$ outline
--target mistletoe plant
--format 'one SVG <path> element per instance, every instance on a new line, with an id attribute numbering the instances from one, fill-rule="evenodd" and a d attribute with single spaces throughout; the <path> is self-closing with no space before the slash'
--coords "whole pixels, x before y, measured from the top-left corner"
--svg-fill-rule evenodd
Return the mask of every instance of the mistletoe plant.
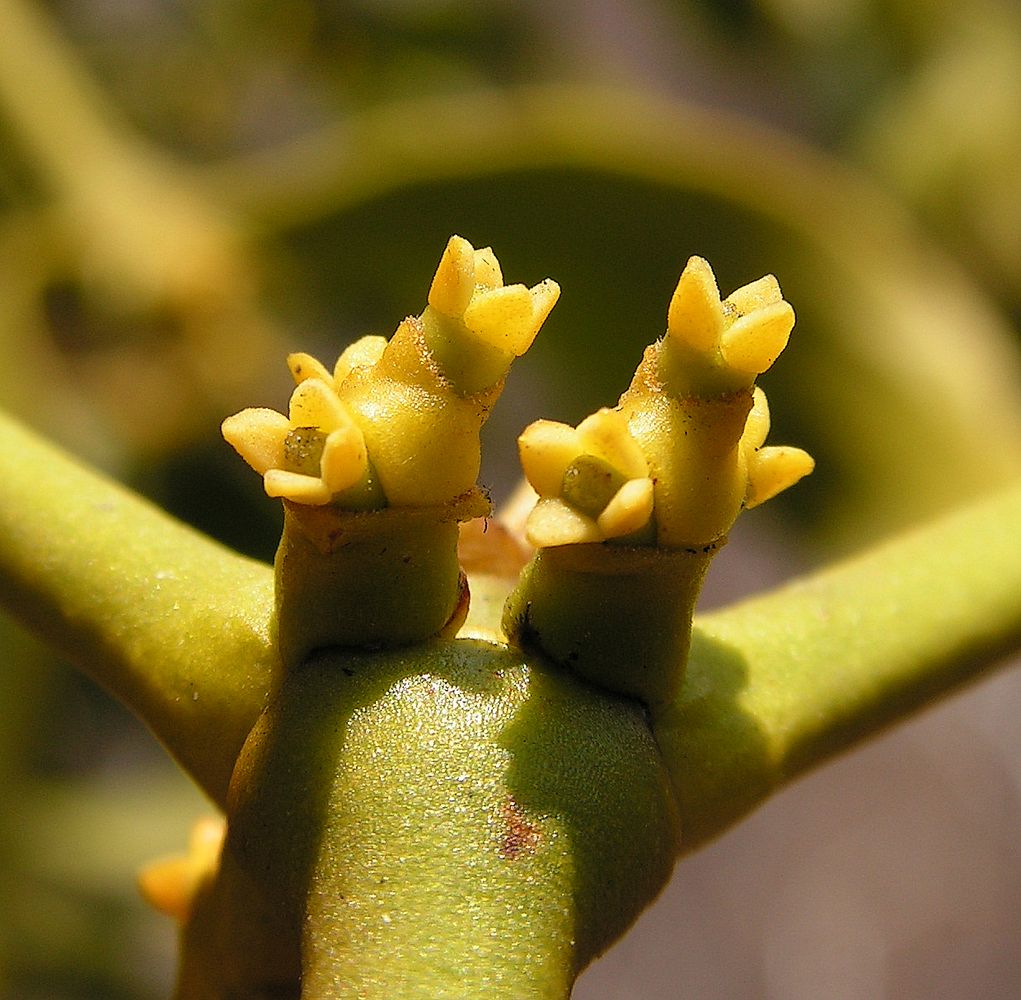
<path id="1" fill-rule="evenodd" d="M 453 236 L 442 257 L 421 315 L 404 320 L 390 339 L 366 337 L 344 350 L 332 371 L 305 353 L 287 359 L 295 384 L 287 414 L 251 408 L 225 420 L 222 433 L 284 505 L 284 528 L 274 570 L 223 549 L 4 420 L 0 454 L 13 457 L 0 480 L 0 598 L 133 708 L 219 808 L 224 819 L 199 822 L 186 855 L 156 863 L 141 876 L 147 898 L 181 922 L 180 998 L 239 997 L 566 998 L 579 971 L 617 938 L 663 887 L 677 858 L 719 833 L 799 773 L 968 678 L 1021 639 L 1021 487 L 783 589 L 691 622 L 705 568 L 743 508 L 759 505 L 812 470 L 812 459 L 798 448 L 767 446 L 768 404 L 754 381 L 785 349 L 795 315 L 770 276 L 721 297 L 708 263 L 691 258 L 668 307 L 666 335 L 649 347 L 621 401 L 571 426 L 540 419 L 519 437 L 523 470 L 537 497 L 520 542 L 491 515 L 479 477 L 479 434 L 515 358 L 527 350 L 560 294 L 555 282 L 505 285 L 495 254 Z"/>

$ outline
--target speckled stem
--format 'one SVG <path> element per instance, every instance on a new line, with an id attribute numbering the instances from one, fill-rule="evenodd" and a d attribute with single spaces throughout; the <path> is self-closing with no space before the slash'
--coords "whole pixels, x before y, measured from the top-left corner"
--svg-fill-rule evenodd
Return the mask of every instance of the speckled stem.
<path id="1" fill-rule="evenodd" d="M 297 667 L 315 650 L 331 647 L 372 648 L 402 645 L 425 639 L 447 629 L 456 631 L 467 609 L 467 583 L 457 562 L 457 522 L 488 513 L 490 504 L 477 489 L 442 507 L 388 508 L 379 511 L 347 512 L 331 506 L 311 507 L 285 502 L 284 529 L 275 562 L 276 594 L 276 642 L 285 668 Z"/>
<path id="2" fill-rule="evenodd" d="M 1011 488 L 811 576 L 696 620 L 685 684 L 671 707 L 655 719 L 655 731 L 677 789 L 688 851 L 717 836 L 791 780 L 971 680 L 1021 643 L 1021 482 Z"/>
<path id="3" fill-rule="evenodd" d="M 669 783 L 643 713 L 634 702 L 597 691 L 560 671 L 491 643 L 462 639 L 373 654 L 323 653 L 286 677 L 279 696 L 253 731 L 234 775 L 229 811 L 227 899 L 275 900 L 278 927 L 301 928 L 302 999 L 323 1000 L 347 996 L 373 1000 L 524 1000 L 567 1000 L 576 974 L 619 935 L 661 889 L 673 866 L 679 832 Z M 269 970 L 258 948 L 236 970 L 235 988 L 252 990 Z M 249 906 L 230 906 L 241 934 Z"/>
<path id="4" fill-rule="evenodd" d="M 82 465 L 0 413 L 0 603 L 136 712 L 213 800 L 222 804 L 237 753 L 264 704 L 278 667 L 270 636 L 273 576 L 268 566 L 239 556 L 167 515 L 130 491 Z"/>
<path id="5" fill-rule="evenodd" d="M 671 701 L 680 688 L 689 645 L 692 614 L 706 570 L 718 545 L 708 545 L 696 550 L 673 550 L 599 543 L 541 548 L 523 572 L 520 583 L 507 601 L 504 612 L 504 628 L 514 641 L 545 655 L 602 688 L 639 699 L 652 709 Z"/>

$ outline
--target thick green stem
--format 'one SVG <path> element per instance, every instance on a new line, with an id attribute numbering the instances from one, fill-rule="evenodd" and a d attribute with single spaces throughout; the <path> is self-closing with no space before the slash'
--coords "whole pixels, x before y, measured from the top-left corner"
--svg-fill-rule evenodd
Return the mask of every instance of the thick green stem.
<path id="1" fill-rule="evenodd" d="M 655 731 L 673 778 L 681 809 L 685 849 L 690 850 L 720 833 L 792 779 L 973 678 L 1021 642 L 1021 484 L 828 570 L 730 608 L 697 619 L 685 683 L 674 706 L 656 720 Z"/>
<path id="2" fill-rule="evenodd" d="M 330 505 L 316 508 L 285 502 L 284 530 L 275 560 L 276 642 L 284 667 L 297 668 L 315 650 L 334 647 L 374 648 L 403 645 L 428 639 L 446 628 L 455 633 L 467 611 L 467 584 L 457 561 L 458 521 L 487 514 L 490 503 L 477 489 L 445 506 L 354 512 L 340 510 Z"/>
<path id="3" fill-rule="evenodd" d="M 566 1000 L 575 975 L 622 932 L 669 878 L 677 848 L 676 815 L 666 774 L 640 707 L 492 643 L 462 639 L 378 654 L 325 653 L 287 675 L 278 697 L 252 732 L 232 781 L 225 874 L 219 890 L 226 900 L 249 898 L 249 903 L 228 906 L 237 928 L 223 932 L 228 953 L 262 899 L 276 901 L 277 940 L 302 930 L 302 998 L 312 1000 L 344 996 L 433 1000 L 483 996 L 490 1000 Z M 236 995 L 254 995 L 272 979 L 259 947 L 233 972 Z M 205 959 L 216 972 L 228 966 L 212 953 Z"/>
<path id="4" fill-rule="evenodd" d="M 6 417 L 0 416 L 0 603 L 138 713 L 214 801 L 223 804 L 236 755 L 266 700 L 277 659 L 269 640 L 273 574 L 268 566 L 240 557 L 181 524 L 117 484 L 85 468 Z"/>
<path id="5" fill-rule="evenodd" d="M 521 582 L 508 600 L 503 619 L 505 631 L 526 648 L 534 648 L 599 687 L 634 697 L 650 706 L 659 706 L 676 697 L 688 652 L 692 613 L 706 569 L 717 546 L 706 546 L 706 552 L 595 544 L 555 546 L 539 550 L 523 572 Z"/>

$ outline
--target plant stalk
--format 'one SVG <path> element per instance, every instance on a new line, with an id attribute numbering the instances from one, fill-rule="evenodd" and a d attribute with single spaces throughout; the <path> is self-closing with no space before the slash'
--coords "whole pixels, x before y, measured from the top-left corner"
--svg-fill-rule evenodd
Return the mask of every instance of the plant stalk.
<path id="1" fill-rule="evenodd" d="M 696 620 L 685 683 L 673 706 L 655 720 L 654 730 L 672 776 L 681 810 L 685 852 L 720 834 L 793 779 L 978 677 L 1021 643 L 1021 483 L 810 577 Z"/>
<path id="2" fill-rule="evenodd" d="M 271 567 L 237 555 L 179 522 L 116 483 L 85 467 L 0 413 L 0 604 L 48 641 L 67 658 L 134 710 L 212 799 L 222 806 L 237 753 L 268 696 L 277 661 L 270 639 L 273 579 Z"/>

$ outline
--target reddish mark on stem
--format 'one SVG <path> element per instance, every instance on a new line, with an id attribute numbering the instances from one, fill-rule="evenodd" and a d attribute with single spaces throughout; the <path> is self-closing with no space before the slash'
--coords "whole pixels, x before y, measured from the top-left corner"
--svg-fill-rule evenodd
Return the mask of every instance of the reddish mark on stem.
<path id="1" fill-rule="evenodd" d="M 504 826 L 500 849 L 501 857 L 514 861 L 524 853 L 533 853 L 541 842 L 542 833 L 540 828 L 528 820 L 521 808 L 512 797 L 508 796 L 501 808 L 501 817 Z"/>

